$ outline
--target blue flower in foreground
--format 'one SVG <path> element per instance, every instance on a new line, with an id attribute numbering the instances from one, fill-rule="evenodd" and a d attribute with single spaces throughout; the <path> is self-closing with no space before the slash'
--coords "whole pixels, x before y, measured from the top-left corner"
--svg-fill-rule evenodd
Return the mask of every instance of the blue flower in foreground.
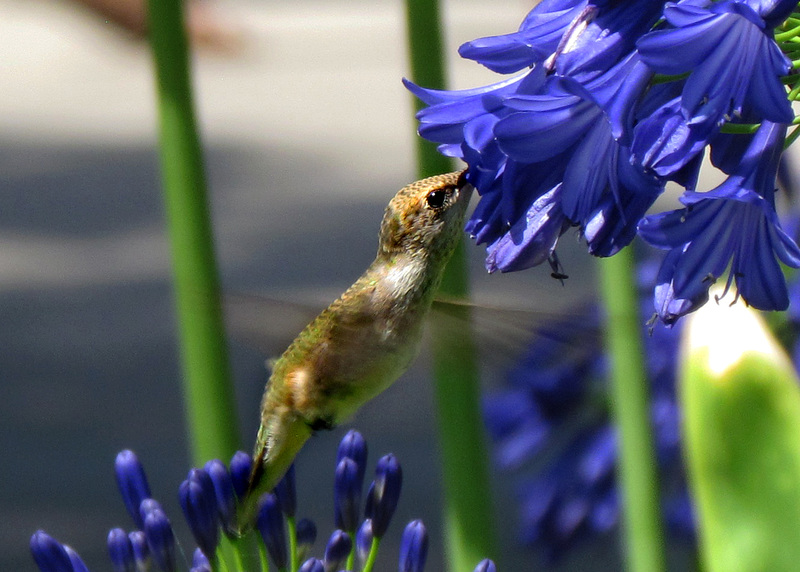
<path id="1" fill-rule="evenodd" d="M 313 558 L 304 562 L 300 568 L 300 572 L 325 572 L 325 568 L 323 563 L 320 559 Z"/>
<path id="2" fill-rule="evenodd" d="M 401 572 L 423 572 L 427 556 L 428 544 L 428 536 L 427 531 L 421 520 L 416 520 L 409 523 L 406 527 L 402 535 L 398 570 Z"/>
<path id="3" fill-rule="evenodd" d="M 194 537 L 203 553 L 207 556 L 213 556 L 219 541 L 219 532 L 220 522 L 217 510 L 216 496 L 213 481 L 205 470 L 193 469 L 189 472 L 188 478 L 179 486 L 179 500 L 185 516 Z"/>
<path id="4" fill-rule="evenodd" d="M 140 505 L 143 500 L 151 497 L 150 489 L 142 466 L 135 453 L 129 450 L 122 450 L 115 459 L 115 473 L 119 490 L 126 508 L 138 528 L 143 528 L 143 520 L 140 513 Z"/>
<path id="5" fill-rule="evenodd" d="M 495 442 L 495 455 L 501 468 L 512 470 L 531 464 L 536 468 L 526 473 L 520 488 L 521 538 L 538 549 L 548 559 L 557 559 L 575 544 L 590 537 L 606 534 L 617 527 L 620 514 L 620 499 L 617 493 L 615 472 L 618 455 L 617 435 L 610 416 L 605 378 L 607 366 L 601 341 L 596 335 L 602 322 L 599 311 L 589 309 L 541 329 L 521 362 L 508 376 L 509 388 L 486 396 L 485 416 L 490 434 Z M 684 515 L 687 505 L 678 503 L 685 487 L 680 454 L 680 417 L 675 390 L 677 354 L 680 326 L 655 328 L 650 336 L 643 331 L 651 390 L 651 415 L 665 495 L 664 510 L 671 528 L 682 537 L 693 538 L 693 519 Z"/>
<path id="6" fill-rule="evenodd" d="M 349 535 L 344 531 L 336 529 L 332 534 L 325 549 L 324 561 L 326 568 L 336 571 L 344 568 L 347 558 L 351 552 L 353 545 L 352 541 Z"/>
<path id="7" fill-rule="evenodd" d="M 241 572 L 240 561 L 223 563 L 216 549 L 221 528 L 236 548 L 243 549 L 252 545 L 233 533 L 237 504 L 231 500 L 243 492 L 252 463 L 249 454 L 238 452 L 232 457 L 229 471 L 221 461 L 212 460 L 202 469 L 192 469 L 179 488 L 179 499 L 190 528 L 199 546 L 193 553 L 184 549 L 176 552 L 176 541 L 170 521 L 159 502 L 152 498 L 143 467 L 133 452 L 124 450 L 117 457 L 115 468 L 121 494 L 137 529 L 128 533 L 122 528 L 111 529 L 107 539 L 109 557 L 116 572 L 144 570 L 207 572 L 221 568 Z M 278 488 L 261 498 L 256 533 L 263 539 L 263 546 L 279 569 L 288 569 L 289 564 L 304 562 L 299 569 L 309 572 L 338 572 L 358 557 L 362 563 L 375 560 L 380 538 L 384 536 L 399 499 L 402 477 L 399 461 L 394 455 L 385 455 L 378 462 L 366 505 L 362 507 L 360 490 L 366 468 L 367 444 L 359 432 L 351 431 L 341 440 L 337 455 L 339 466 L 347 466 L 346 509 L 336 508 L 354 522 L 350 531 L 335 530 L 325 550 L 325 561 L 307 557 L 317 536 L 316 525 L 307 519 L 295 520 L 297 505 L 294 470 L 287 471 Z M 74 549 L 60 543 L 41 530 L 31 537 L 31 553 L 42 572 L 89 572 Z M 422 572 L 427 548 L 427 536 L 421 521 L 413 521 L 404 534 L 401 567 Z M 192 562 L 177 563 L 178 557 L 192 553 Z M 295 548 L 292 554 L 287 543 Z"/>
<path id="8" fill-rule="evenodd" d="M 31 537 L 30 546 L 33 557 L 42 572 L 68 571 L 72 570 L 72 565 L 68 554 L 64 546 L 40 529 Z"/>
<path id="9" fill-rule="evenodd" d="M 108 551 L 110 559 L 114 568 L 115 572 L 126 572 L 134 569 L 135 565 L 133 547 L 130 539 L 123 529 L 119 528 L 114 528 L 109 533 L 107 540 Z"/>
<path id="10" fill-rule="evenodd" d="M 390 454 L 379 459 L 375 473 L 375 479 L 370 486 L 367 497 L 365 514 L 372 522 L 372 534 L 377 538 L 382 538 L 385 534 L 398 503 L 402 484 L 402 470 L 398 460 L 394 455 Z"/>
<path id="11" fill-rule="evenodd" d="M 267 493 L 260 501 L 256 525 L 271 557 L 278 569 L 287 567 L 289 557 L 287 548 L 284 516 L 280 509 L 276 496 L 272 493 Z"/>
<path id="12" fill-rule="evenodd" d="M 774 209 L 775 180 L 786 127 L 765 121 L 752 140 L 738 167 L 721 186 L 706 193 L 686 192 L 681 200 L 687 209 L 646 217 L 640 224 L 639 232 L 646 241 L 657 247 L 670 250 L 660 270 L 656 288 L 656 310 L 663 321 L 671 323 L 707 301 L 709 287 L 730 266 L 728 286 L 733 283 L 746 303 L 763 310 L 785 310 L 789 302 L 785 280 L 777 260 L 795 268 L 800 267 L 800 250 L 791 238 L 782 230 Z"/>

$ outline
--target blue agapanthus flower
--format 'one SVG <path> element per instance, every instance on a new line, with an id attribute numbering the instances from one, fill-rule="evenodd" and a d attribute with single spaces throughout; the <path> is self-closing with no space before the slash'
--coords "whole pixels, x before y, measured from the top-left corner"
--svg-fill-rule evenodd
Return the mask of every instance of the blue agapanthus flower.
<path id="1" fill-rule="evenodd" d="M 379 459 L 366 499 L 362 502 L 361 490 L 367 466 L 367 445 L 360 433 L 352 430 L 345 435 L 338 448 L 335 493 L 336 499 L 335 518 L 337 527 L 346 526 L 346 530 L 335 530 L 325 547 L 323 559 L 307 558 L 317 536 L 316 526 L 308 519 L 296 519 L 297 500 L 293 465 L 272 493 L 267 493 L 260 499 L 255 533 L 260 539 L 261 566 L 255 564 L 255 555 L 246 552 L 252 545 L 247 538 L 251 531 L 240 537 L 236 513 L 238 505 L 243 499 L 252 461 L 251 456 L 240 451 L 234 455 L 228 467 L 219 460 L 212 460 L 201 469 L 191 469 L 178 494 L 185 518 L 198 546 L 192 554 L 191 562 L 186 562 L 184 552 L 178 548 L 171 523 L 161 505 L 152 498 L 144 468 L 136 455 L 128 449 L 119 453 L 114 466 L 118 487 L 135 529 L 129 532 L 121 528 L 111 529 L 107 541 L 109 556 L 115 571 L 144 570 L 206 572 L 222 569 L 237 572 L 265 567 L 268 555 L 278 570 L 298 570 L 332 572 L 354 570 L 356 555 L 361 559 L 359 570 L 371 572 L 381 539 L 386 533 L 400 496 L 402 473 L 399 462 L 393 454 Z M 30 543 L 32 555 L 41 572 L 89 572 L 75 550 L 40 530 L 33 534 Z M 403 534 L 398 563 L 400 570 L 423 572 L 428 548 L 428 536 L 423 522 L 416 520 L 408 524 Z M 236 557 L 230 561 L 221 561 L 227 555 L 218 549 L 222 534 L 228 537 Z M 491 560 L 478 563 L 476 570 L 493 570 Z M 355 522 L 347 526 L 351 515 Z"/>
<path id="2" fill-rule="evenodd" d="M 782 150 L 783 138 L 731 134 L 747 125 L 774 125 L 782 134 L 794 117 L 784 83 L 793 66 L 772 35 L 798 4 L 781 0 L 685 0 L 678 3 L 649 0 L 544 0 L 530 12 L 516 32 L 464 43 L 459 54 L 511 78 L 483 87 L 460 91 L 429 90 L 406 81 L 407 87 L 429 106 L 418 113 L 420 136 L 440 144 L 439 151 L 468 163 L 467 178 L 482 197 L 466 228 L 478 244 L 487 244 L 486 268 L 490 271 L 516 271 L 547 262 L 561 275 L 556 249 L 560 235 L 576 227 L 594 256 L 611 256 L 629 244 L 637 233 L 651 233 L 653 221 L 641 222 L 669 180 L 685 186 L 684 205 L 722 200 L 720 189 L 705 192 L 697 187 L 700 164 L 708 146 L 715 165 L 731 176 L 724 191 L 751 205 L 738 190 L 747 188 L 764 198 L 759 221 L 737 228 L 738 237 L 719 236 L 721 223 L 698 231 L 693 244 L 724 242 L 728 245 L 706 253 L 714 258 L 697 262 L 716 278 L 728 270 L 743 301 L 763 310 L 785 310 L 785 284 L 773 260 L 793 265 L 795 246 L 780 230 L 772 196 L 774 176 L 763 176 L 754 190 L 740 164 L 772 164 Z M 687 269 L 689 262 L 676 265 L 677 253 L 666 258 L 654 306 L 667 324 L 704 302 L 711 279 L 687 288 L 670 280 Z M 751 251 L 761 257 L 741 273 L 742 257 L 724 256 L 736 243 L 757 245 Z M 679 291 L 665 294 L 667 281 Z"/>
<path id="3" fill-rule="evenodd" d="M 651 244 L 669 251 L 657 279 L 656 294 L 657 311 L 665 322 L 670 323 L 704 303 L 708 297 L 708 288 L 729 266 L 728 286 L 735 282 L 739 293 L 748 303 L 758 308 L 786 309 L 789 304 L 787 287 L 778 261 L 795 268 L 800 267 L 800 251 L 793 239 L 782 230 L 774 206 L 775 182 L 786 126 L 765 121 L 753 138 L 740 163 L 726 181 L 716 188 L 704 193 L 686 192 L 681 200 L 687 208 L 644 218 L 639 226 L 642 237 Z"/>
<path id="4" fill-rule="evenodd" d="M 579 542 L 609 534 L 618 528 L 621 511 L 616 475 L 618 452 L 617 430 L 612 423 L 606 378 L 608 366 L 601 340 L 596 334 L 601 323 L 601 315 L 595 306 L 564 318 L 541 329 L 522 360 L 509 373 L 507 387 L 485 396 L 485 416 L 489 432 L 493 439 L 495 458 L 502 469 L 523 473 L 519 487 L 521 540 L 535 548 L 547 560 L 559 559 Z M 692 542 L 695 537 L 694 520 L 685 481 L 680 438 L 680 411 L 676 393 L 677 357 L 681 328 L 679 323 L 675 328 L 655 328 L 650 334 L 643 328 L 648 378 L 650 382 L 650 414 L 663 493 L 663 509 L 668 528 L 675 538 Z M 657 269 L 656 264 L 647 266 L 642 278 L 651 284 Z"/>

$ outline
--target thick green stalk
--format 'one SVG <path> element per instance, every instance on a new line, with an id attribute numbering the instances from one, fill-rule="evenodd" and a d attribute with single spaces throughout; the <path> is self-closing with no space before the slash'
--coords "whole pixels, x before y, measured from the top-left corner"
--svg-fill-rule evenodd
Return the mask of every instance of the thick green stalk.
<path id="1" fill-rule="evenodd" d="M 237 447 L 238 435 L 221 310 L 218 283 L 201 150 L 195 122 L 190 83 L 187 45 L 181 0 L 149 0 L 149 27 L 157 77 L 161 168 L 173 263 L 174 285 L 179 326 L 185 402 L 193 462 L 199 465 L 211 458 L 228 458 Z"/>
<path id="2" fill-rule="evenodd" d="M 442 452 L 442 469 L 445 491 L 445 527 L 447 558 L 450 570 L 456 572 L 469 572 L 483 558 L 496 556 L 494 522 L 490 488 L 489 463 L 480 408 L 480 391 L 475 347 L 468 328 L 453 329 L 435 321 L 433 325 L 434 380 L 438 415 L 439 439 Z M 411 80 L 424 87 L 444 88 L 444 64 L 438 4 L 436 0 L 406 0 Z M 468 294 L 468 269 L 463 239 L 446 270 L 439 293 L 448 298 L 466 298 Z M 417 137 L 418 178 L 422 178 L 452 170 L 452 162 L 437 152 L 434 145 Z M 463 308 L 464 325 L 469 323 L 468 309 Z"/>
<path id="3" fill-rule="evenodd" d="M 666 569 L 656 460 L 652 428 L 650 421 L 650 402 L 641 336 L 642 323 L 638 310 L 638 298 L 635 280 L 632 250 L 627 248 L 610 258 L 602 260 L 599 265 L 601 288 L 607 314 L 606 343 L 611 359 L 611 388 L 614 415 L 619 435 L 619 453 L 618 476 L 622 491 L 624 518 L 624 539 L 628 569 L 633 572 L 658 572 Z"/>

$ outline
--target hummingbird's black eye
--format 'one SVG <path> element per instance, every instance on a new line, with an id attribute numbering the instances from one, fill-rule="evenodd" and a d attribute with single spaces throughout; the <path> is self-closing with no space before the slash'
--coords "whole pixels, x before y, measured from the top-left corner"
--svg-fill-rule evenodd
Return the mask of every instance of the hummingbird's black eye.
<path id="1" fill-rule="evenodd" d="M 449 193 L 443 189 L 438 189 L 430 192 L 426 197 L 426 203 L 429 208 L 435 209 L 439 209 L 443 207 Z"/>

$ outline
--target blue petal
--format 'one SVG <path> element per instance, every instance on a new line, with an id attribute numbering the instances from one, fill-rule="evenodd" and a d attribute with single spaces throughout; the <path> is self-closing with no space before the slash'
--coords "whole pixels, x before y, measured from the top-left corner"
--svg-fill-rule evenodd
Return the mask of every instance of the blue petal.
<path id="1" fill-rule="evenodd" d="M 578 36 L 569 42 L 564 51 L 556 60 L 556 70 L 558 74 L 572 77 L 583 82 L 587 81 L 609 70 L 634 48 L 636 40 L 656 22 L 662 13 L 663 0 L 628 0 L 624 2 L 611 1 L 602 7 L 599 2 L 593 2 L 598 8 L 597 15 Z"/>
<path id="2" fill-rule="evenodd" d="M 464 44 L 458 49 L 461 57 L 474 60 L 490 69 L 499 73 L 511 73 L 539 62 L 555 51 L 564 32 L 586 4 L 586 0 L 562 0 L 558 2 L 541 2 L 530 12 L 521 25 L 519 31 L 511 34 L 481 38 Z"/>
<path id="3" fill-rule="evenodd" d="M 660 176 L 667 177 L 674 175 L 700 154 L 710 139 L 719 132 L 719 126 L 716 122 L 690 123 L 685 119 L 681 107 L 681 98 L 677 97 L 666 103 L 659 109 L 639 123 L 634 129 L 631 148 L 634 159 L 644 167 L 651 169 Z"/>
<path id="4" fill-rule="evenodd" d="M 530 39 L 517 32 L 510 34 L 477 39 L 462 45 L 458 50 L 461 57 L 474 60 L 495 72 L 503 74 L 509 74 L 543 61 L 548 55 L 545 47 L 532 45 Z"/>
<path id="5" fill-rule="evenodd" d="M 559 238 L 568 224 L 560 207 L 560 185 L 543 195 L 532 204 L 524 220 L 520 220 L 502 237 L 487 249 L 486 267 L 489 272 L 499 270 L 503 272 L 519 270 L 540 264 L 553 255 Z"/>

